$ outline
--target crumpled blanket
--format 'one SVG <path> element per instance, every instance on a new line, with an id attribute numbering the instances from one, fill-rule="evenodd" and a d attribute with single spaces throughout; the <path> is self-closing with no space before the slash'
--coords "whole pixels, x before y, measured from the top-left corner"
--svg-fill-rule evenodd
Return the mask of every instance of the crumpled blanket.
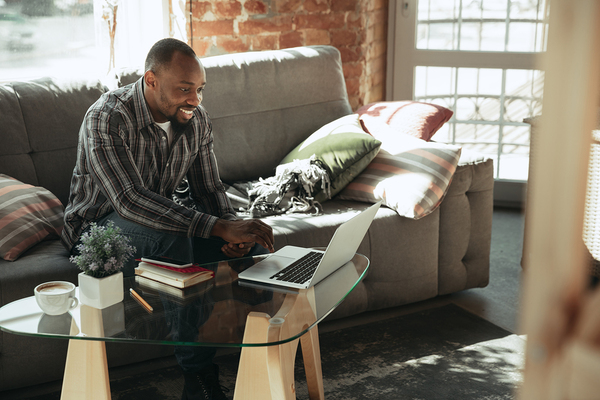
<path id="1" fill-rule="evenodd" d="M 313 195 L 316 185 L 320 183 L 328 198 L 330 198 L 330 181 L 329 176 L 321 161 L 314 155 L 307 159 L 295 161 L 281 165 L 276 168 L 275 176 L 251 182 L 251 187 L 248 191 L 248 211 L 253 218 L 289 213 L 307 213 L 322 214 L 322 208 L 321 204 L 313 199 Z"/>

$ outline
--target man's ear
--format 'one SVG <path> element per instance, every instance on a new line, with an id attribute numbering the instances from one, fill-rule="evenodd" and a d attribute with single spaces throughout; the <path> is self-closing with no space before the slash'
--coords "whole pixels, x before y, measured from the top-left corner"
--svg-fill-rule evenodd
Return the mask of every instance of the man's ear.
<path id="1" fill-rule="evenodd" d="M 156 88 L 157 81 L 156 76 L 154 72 L 149 70 L 145 72 L 144 77 L 144 82 L 147 87 L 153 90 Z"/>

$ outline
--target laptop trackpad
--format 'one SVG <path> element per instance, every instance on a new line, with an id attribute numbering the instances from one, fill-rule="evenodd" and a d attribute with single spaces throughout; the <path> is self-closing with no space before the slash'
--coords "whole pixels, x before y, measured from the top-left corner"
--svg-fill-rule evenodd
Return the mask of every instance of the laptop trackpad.
<path id="1" fill-rule="evenodd" d="M 266 259 L 261 261 L 253 266 L 247 271 L 252 273 L 253 276 L 259 275 L 263 276 L 269 274 L 268 277 L 278 272 L 282 269 L 286 267 L 290 264 L 296 260 L 293 258 L 277 255 L 272 255 Z"/>

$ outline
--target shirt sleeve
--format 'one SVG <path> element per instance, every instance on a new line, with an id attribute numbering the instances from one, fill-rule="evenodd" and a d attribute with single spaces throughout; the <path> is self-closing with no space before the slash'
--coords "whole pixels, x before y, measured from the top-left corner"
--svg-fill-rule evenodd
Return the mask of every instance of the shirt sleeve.
<path id="1" fill-rule="evenodd" d="M 95 182 L 99 184 L 103 195 L 107 197 L 116 212 L 125 219 L 133 221 L 141 225 L 161 231 L 190 237 L 195 236 L 207 238 L 218 218 L 212 215 L 197 212 L 177 204 L 171 200 L 146 188 L 134 160 L 133 155 L 125 142 L 119 133 L 121 124 L 117 115 L 101 111 L 96 115 L 88 115 L 84 124 L 84 137 L 86 142 L 82 150 L 87 152 L 88 163 L 87 167 Z"/>
<path id="2" fill-rule="evenodd" d="M 236 214 L 226 193 L 225 187 L 220 179 L 217 162 L 213 149 L 213 144 L 212 125 L 206 111 L 201 108 L 201 111 L 206 122 L 206 131 L 201 135 L 204 139 L 199 149 L 198 155 L 194 161 L 187 176 L 190 187 L 192 199 L 211 215 L 215 215 L 221 218 L 231 220 L 237 219 Z"/>

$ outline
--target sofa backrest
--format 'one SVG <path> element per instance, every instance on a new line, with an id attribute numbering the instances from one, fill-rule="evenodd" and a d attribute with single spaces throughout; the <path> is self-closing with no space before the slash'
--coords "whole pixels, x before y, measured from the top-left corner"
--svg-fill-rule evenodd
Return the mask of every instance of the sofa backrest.
<path id="1" fill-rule="evenodd" d="M 323 125 L 352 112 L 347 96 L 339 52 L 332 46 L 311 46 L 282 50 L 243 53 L 202 58 L 208 78 L 203 102 L 213 121 L 216 154 L 222 179 L 226 182 L 255 179 L 273 175 L 276 165 L 299 143 Z M 42 186 L 50 190 L 66 205 L 72 173 L 75 162 L 79 128 L 87 110 L 108 88 L 99 80 L 63 80 L 45 78 L 37 80 L 0 85 L 0 172 L 30 184 Z M 141 76 L 141 71 L 120 74 L 120 85 L 130 83 Z"/>
<path id="2" fill-rule="evenodd" d="M 44 187 L 54 193 L 65 206 L 69 193 L 70 181 L 75 163 L 79 128 L 87 110 L 101 95 L 107 88 L 98 80 L 63 80 L 47 78 L 23 82 L 14 82 L 0 86 L 0 172 L 30 184 Z"/>
<path id="3" fill-rule="evenodd" d="M 222 179 L 227 182 L 264 178 L 274 175 L 275 168 L 284 157 L 308 136 L 325 124 L 352 112 L 347 95 L 339 51 L 332 46 L 312 46 L 291 49 L 237 54 L 204 58 L 202 62 L 206 69 L 207 81 L 203 103 L 210 115 L 213 125 L 216 155 Z"/>

